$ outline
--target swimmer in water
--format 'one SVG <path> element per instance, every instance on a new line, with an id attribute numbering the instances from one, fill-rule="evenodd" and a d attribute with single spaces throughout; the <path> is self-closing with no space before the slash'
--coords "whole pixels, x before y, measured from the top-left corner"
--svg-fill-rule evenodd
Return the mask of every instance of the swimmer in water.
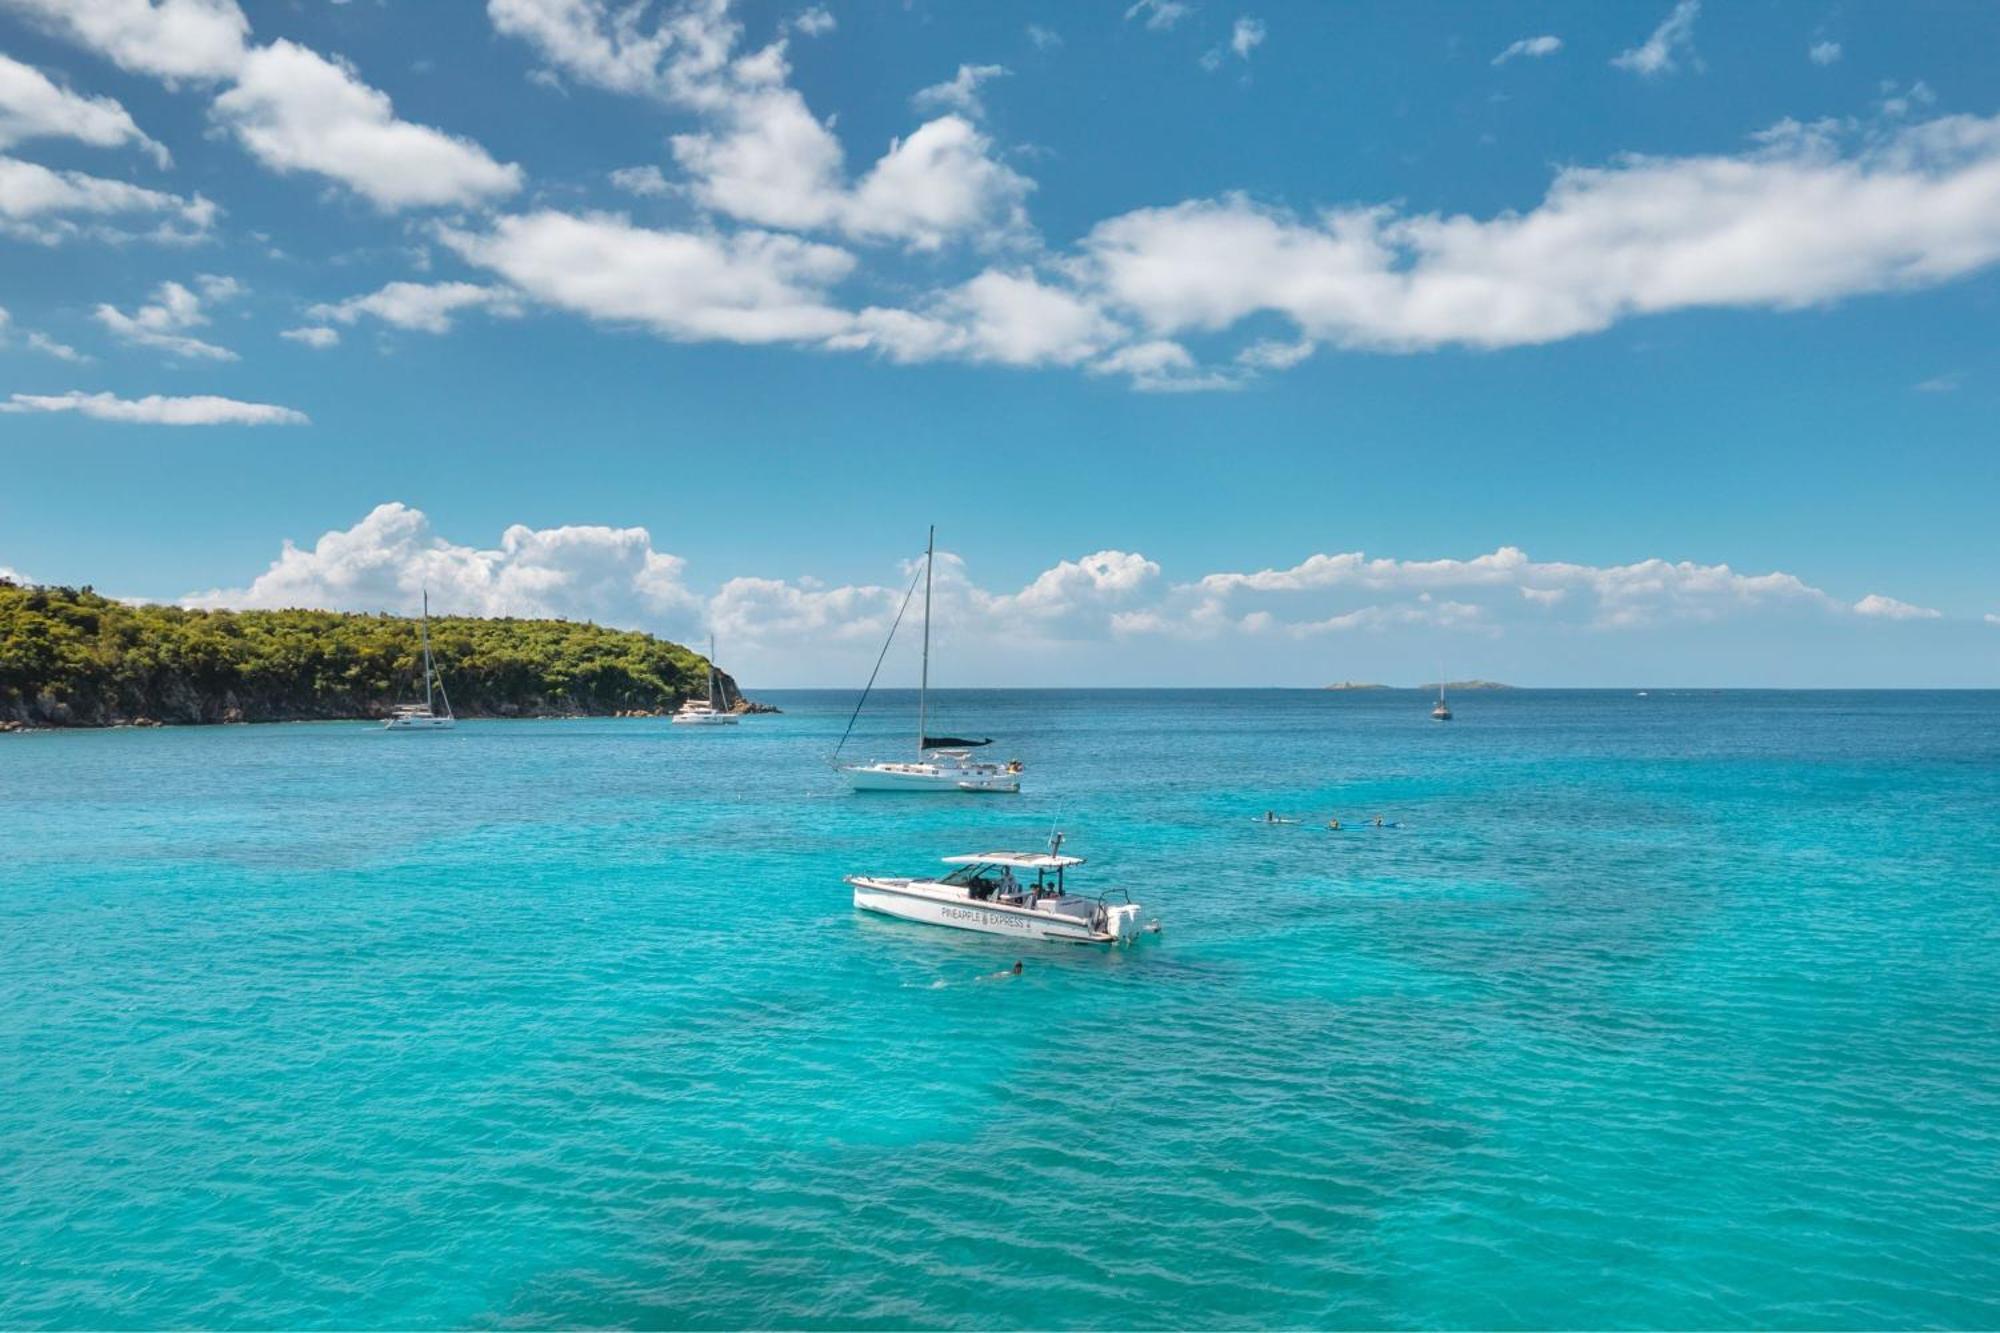
<path id="1" fill-rule="evenodd" d="M 1374 826 L 1378 828 L 1384 827 L 1384 822 L 1382 817 L 1378 815 L 1374 820 Z"/>
<path id="2" fill-rule="evenodd" d="M 1336 818 L 1328 820 L 1327 829 L 1334 831 L 1339 831 L 1341 827 L 1340 821 Z"/>
<path id="3" fill-rule="evenodd" d="M 1018 959 L 1010 970 L 1005 970 L 983 976 L 980 980 L 1005 979 L 1021 975 L 1023 971 L 1023 962 Z"/>

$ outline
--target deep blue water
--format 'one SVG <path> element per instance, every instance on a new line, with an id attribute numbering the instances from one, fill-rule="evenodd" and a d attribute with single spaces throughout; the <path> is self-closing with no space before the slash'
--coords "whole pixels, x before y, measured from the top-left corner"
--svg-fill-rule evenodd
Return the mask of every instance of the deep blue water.
<path id="1" fill-rule="evenodd" d="M 788 712 L 709 732 L 649 720 L 469 723 L 445 736 L 391 736 L 345 724 L 0 736 L 0 1325 L 1834 1326 L 2000 1326 L 2000 694 L 1545 692 L 1465 696 L 1446 727 L 1414 695 L 1277 692 L 954 693 L 942 725 L 994 734 L 1029 766 L 1022 797 L 849 796 L 822 763 L 851 695 L 772 695 Z M 1160 938 L 1120 952 L 1021 944 L 856 916 L 840 875 L 921 870 L 948 852 L 1041 843 L 1055 823 L 1090 862 L 1080 883 L 1127 887 L 1164 921 Z M 908 702 L 891 695 L 865 719 L 857 758 L 899 754 Z M 1311 821 L 1272 829 L 1252 820 L 1270 808 Z M 1380 813 L 1402 828 L 1326 831 Z"/>

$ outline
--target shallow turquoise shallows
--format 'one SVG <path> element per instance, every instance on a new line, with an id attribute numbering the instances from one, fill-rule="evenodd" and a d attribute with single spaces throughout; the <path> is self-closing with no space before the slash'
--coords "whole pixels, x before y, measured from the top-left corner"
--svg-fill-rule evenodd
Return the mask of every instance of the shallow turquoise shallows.
<path id="1" fill-rule="evenodd" d="M 787 713 L 699 731 L 658 721 L 474 722 L 437 736 L 337 724 L 0 736 L 0 1325 L 2000 1326 L 2000 694 L 1468 693 L 1447 726 L 1416 695 L 1306 692 L 958 693 L 940 722 L 1029 764 L 1021 797 L 850 796 L 823 764 L 852 696 L 772 695 Z M 857 916 L 841 875 L 925 871 L 940 854 L 1042 843 L 1054 824 L 1089 862 L 1079 883 L 1128 888 L 1165 923 L 1162 936 L 1126 952 L 1036 945 Z M 865 720 L 855 758 L 902 757 L 912 701 L 892 695 Z M 1325 829 L 1381 815 L 1402 827 Z"/>

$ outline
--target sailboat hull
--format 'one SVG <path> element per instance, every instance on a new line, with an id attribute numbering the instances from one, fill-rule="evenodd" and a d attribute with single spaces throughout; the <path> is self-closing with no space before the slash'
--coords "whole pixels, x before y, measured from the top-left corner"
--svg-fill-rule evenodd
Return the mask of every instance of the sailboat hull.
<path id="1" fill-rule="evenodd" d="M 395 716 L 385 722 L 384 729 L 391 731 L 439 731 L 453 729 L 456 719 L 450 716 L 433 716 Z"/>
<path id="2" fill-rule="evenodd" d="M 1020 789 L 1020 774 L 1003 766 L 986 764 L 964 766 L 923 762 L 844 766 L 841 770 L 851 789 L 858 792 L 904 792 L 1017 794 Z"/>

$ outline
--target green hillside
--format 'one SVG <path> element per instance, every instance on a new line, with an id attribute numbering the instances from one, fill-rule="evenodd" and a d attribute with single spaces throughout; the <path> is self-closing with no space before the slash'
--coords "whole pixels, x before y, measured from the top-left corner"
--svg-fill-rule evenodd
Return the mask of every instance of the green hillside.
<path id="1" fill-rule="evenodd" d="M 413 618 L 314 611 L 195 611 L 160 605 L 128 605 L 80 588 L 22 586 L 0 579 L 0 724 L 97 726 L 132 722 L 199 723 L 377 717 L 421 694 L 419 630 Z M 667 709 L 706 688 L 707 660 L 687 648 L 646 634 L 569 621 L 443 617 L 431 621 L 433 649 L 455 709 L 462 716 L 598 715 Z M 731 705 L 741 698 L 732 680 L 722 676 L 722 693 Z"/>

